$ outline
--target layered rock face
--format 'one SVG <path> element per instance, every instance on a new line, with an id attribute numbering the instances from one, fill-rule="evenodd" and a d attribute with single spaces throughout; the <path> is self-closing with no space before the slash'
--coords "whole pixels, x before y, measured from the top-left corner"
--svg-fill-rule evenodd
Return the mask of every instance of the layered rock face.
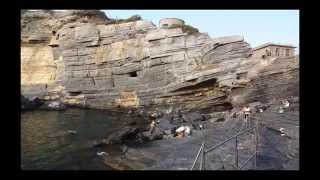
<path id="1" fill-rule="evenodd" d="M 248 103 L 258 101 L 264 103 L 270 102 L 274 102 L 280 99 L 287 98 L 294 96 L 299 96 L 299 60 L 298 55 L 294 57 L 284 58 L 276 58 L 265 60 L 261 60 L 255 65 L 248 72 L 244 73 L 247 76 L 254 74 L 251 78 L 250 82 L 246 84 L 246 86 L 242 88 L 238 88 L 233 90 L 229 97 L 232 104 L 237 105 L 235 104 Z"/>
<path id="2" fill-rule="evenodd" d="M 263 60 L 251 58 L 252 51 L 250 45 L 244 41 L 243 37 L 237 36 L 210 38 L 206 33 L 195 33 L 191 34 L 183 32 L 181 27 L 164 27 L 158 28 L 150 22 L 142 20 L 118 24 L 116 23 L 110 24 L 108 17 L 101 15 L 101 11 L 86 11 L 46 12 L 42 11 L 30 12 L 26 11 L 22 16 L 21 71 L 22 94 L 27 96 L 36 95 L 47 100 L 60 100 L 67 104 L 102 109 L 118 107 L 145 107 L 167 105 L 174 105 L 184 109 L 202 109 L 210 111 L 220 111 L 228 109 L 235 105 L 239 105 L 253 101 L 260 100 L 262 95 L 267 101 L 275 93 L 284 96 L 298 94 L 298 61 L 292 58 L 286 59 L 273 59 Z M 281 86 L 285 94 L 277 90 Z"/>

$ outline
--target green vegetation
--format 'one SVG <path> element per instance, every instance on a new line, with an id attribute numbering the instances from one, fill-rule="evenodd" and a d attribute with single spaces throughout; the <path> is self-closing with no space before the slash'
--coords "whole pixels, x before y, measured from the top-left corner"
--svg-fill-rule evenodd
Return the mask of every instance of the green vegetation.
<path id="1" fill-rule="evenodd" d="M 132 22 L 140 20 L 142 20 L 141 16 L 137 15 L 134 15 L 126 19 L 110 19 L 107 24 L 118 24 Z"/>
<path id="2" fill-rule="evenodd" d="M 140 29 L 136 31 L 138 32 L 137 33 L 143 34 L 147 32 L 146 30 Z"/>
<path id="3" fill-rule="evenodd" d="M 120 19 L 116 21 L 119 23 L 124 23 L 137 21 L 142 19 L 141 16 L 137 15 L 134 15 L 126 19 Z"/>
<path id="4" fill-rule="evenodd" d="M 170 27 L 170 29 L 175 28 L 181 28 L 184 33 L 191 34 L 199 33 L 199 30 L 196 28 L 190 25 L 182 24 L 184 25 L 174 25 Z"/>
<path id="5" fill-rule="evenodd" d="M 72 13 L 72 15 L 83 16 L 93 17 L 92 16 L 103 18 L 101 19 L 107 19 L 107 18 L 104 12 L 103 12 L 99 10 L 73 10 Z"/>

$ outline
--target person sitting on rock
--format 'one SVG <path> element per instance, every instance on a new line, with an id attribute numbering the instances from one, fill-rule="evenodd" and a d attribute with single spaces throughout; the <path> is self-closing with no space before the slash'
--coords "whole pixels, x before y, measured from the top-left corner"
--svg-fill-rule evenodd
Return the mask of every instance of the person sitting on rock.
<path id="1" fill-rule="evenodd" d="M 153 120 L 150 125 L 150 129 L 149 130 L 151 134 L 152 134 L 152 133 L 155 128 L 156 124 L 157 123 Z"/>
<path id="2" fill-rule="evenodd" d="M 284 112 L 284 111 L 283 107 L 279 107 L 279 111 L 277 112 L 282 113 Z"/>
<path id="3" fill-rule="evenodd" d="M 286 128 L 280 128 L 279 131 L 281 132 L 281 136 L 286 136 L 285 129 Z"/>
<path id="4" fill-rule="evenodd" d="M 177 138 L 182 138 L 190 135 L 191 133 L 191 128 L 188 126 L 183 126 L 179 127 L 177 130 L 176 128 Z"/>
<path id="5" fill-rule="evenodd" d="M 283 103 L 283 107 L 285 108 L 289 108 L 290 104 L 288 101 L 289 100 L 284 100 Z"/>
<path id="6" fill-rule="evenodd" d="M 189 136 L 191 133 L 191 128 L 189 126 L 185 126 L 184 136 Z"/>
<path id="7" fill-rule="evenodd" d="M 176 137 L 179 138 L 183 138 L 184 136 L 185 127 L 183 126 L 179 127 L 178 129 L 176 129 L 175 133 L 176 131 Z"/>

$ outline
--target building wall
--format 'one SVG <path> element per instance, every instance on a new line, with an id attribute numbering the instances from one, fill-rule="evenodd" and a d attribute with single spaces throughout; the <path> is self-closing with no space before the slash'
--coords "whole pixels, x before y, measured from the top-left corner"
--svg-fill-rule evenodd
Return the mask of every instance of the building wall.
<path id="1" fill-rule="evenodd" d="M 183 25 L 184 23 L 184 21 L 179 19 L 173 18 L 164 18 L 166 19 L 161 19 L 159 23 L 160 28 L 169 28 L 175 25 Z"/>
<path id="2" fill-rule="evenodd" d="M 294 56 L 294 48 L 278 46 L 267 46 L 269 47 L 262 48 L 254 51 L 253 57 L 257 57 L 260 58 L 264 55 L 267 56 L 266 51 L 267 50 L 271 52 L 271 57 L 278 57 L 276 56 L 283 57 L 287 57 L 287 55 L 290 56 Z M 288 50 L 288 54 L 286 54 L 286 50 Z M 277 52 L 278 50 L 278 54 Z"/>
<path id="3" fill-rule="evenodd" d="M 269 47 L 265 47 L 267 48 L 262 48 L 254 51 L 253 56 L 253 57 L 260 58 L 264 55 L 266 55 L 266 50 L 269 50 L 269 52 L 271 48 Z"/>

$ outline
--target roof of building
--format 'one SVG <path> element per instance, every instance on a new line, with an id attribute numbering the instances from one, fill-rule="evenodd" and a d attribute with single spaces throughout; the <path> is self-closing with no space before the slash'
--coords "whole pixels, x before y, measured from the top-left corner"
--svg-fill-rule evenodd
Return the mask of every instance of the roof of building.
<path id="1" fill-rule="evenodd" d="M 285 47 L 296 48 L 296 47 L 292 45 L 288 45 L 287 43 L 287 45 L 283 44 L 271 43 L 267 43 L 260 45 L 252 49 L 255 50 L 256 50 L 270 46 L 278 46 Z"/>

